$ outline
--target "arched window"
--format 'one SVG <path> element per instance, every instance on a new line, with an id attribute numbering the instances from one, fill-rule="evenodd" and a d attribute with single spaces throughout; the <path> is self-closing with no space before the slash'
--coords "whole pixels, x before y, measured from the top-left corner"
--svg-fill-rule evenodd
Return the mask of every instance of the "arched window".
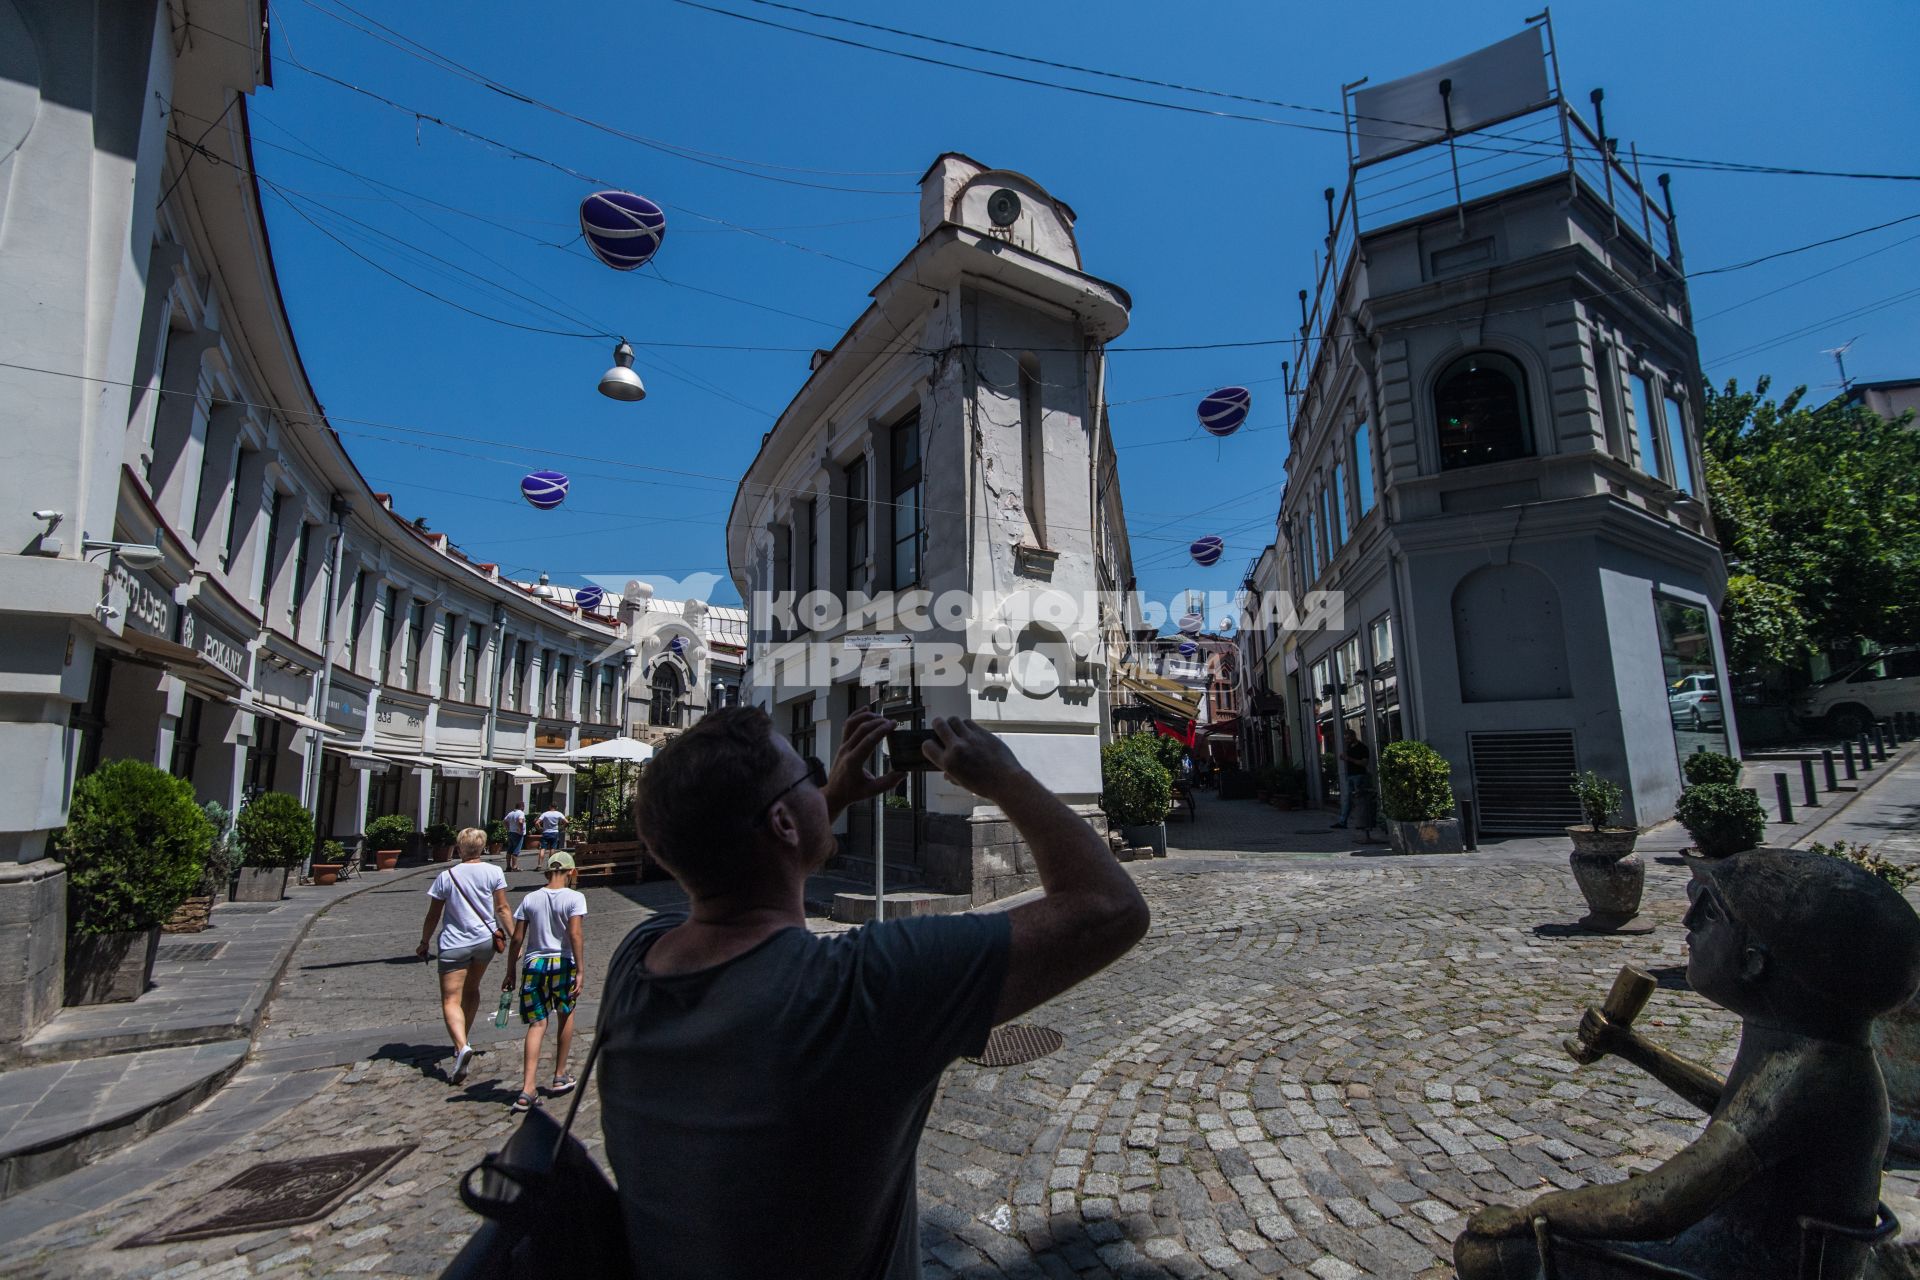
<path id="1" fill-rule="evenodd" d="M 1532 452 L 1523 372 L 1513 360 L 1495 353 L 1481 352 L 1462 357 L 1448 366 L 1435 385 L 1434 406 L 1441 465 L 1443 471 L 1525 457 Z"/>
<path id="2" fill-rule="evenodd" d="M 679 727 L 683 689 L 679 672 L 672 663 L 663 661 L 656 668 L 651 683 L 652 693 L 649 720 L 650 725 L 665 727 Z"/>

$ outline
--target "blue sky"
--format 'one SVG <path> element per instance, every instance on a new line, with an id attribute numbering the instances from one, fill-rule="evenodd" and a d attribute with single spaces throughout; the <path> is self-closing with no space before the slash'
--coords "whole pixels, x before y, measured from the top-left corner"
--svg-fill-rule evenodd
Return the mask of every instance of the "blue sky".
<path id="1" fill-rule="evenodd" d="M 723 525 L 736 479 L 807 372 L 808 351 L 831 344 L 916 236 L 914 179 L 946 149 L 1029 174 L 1075 208 L 1086 269 L 1128 289 L 1136 306 L 1123 346 L 1228 343 L 1288 335 L 1326 225 L 1321 189 L 1345 184 L 1340 134 L 1181 113 L 1026 86 L 832 44 L 658 0 L 630 6 L 346 2 L 449 59 L 554 105 L 665 146 L 619 138 L 485 88 L 413 56 L 336 0 L 275 0 L 275 85 L 250 104 L 279 274 L 313 382 L 365 475 L 476 558 L 571 583 L 589 576 L 725 574 Z M 1844 7 L 1749 2 L 1572 4 L 1554 15 L 1569 98 L 1605 86 L 1608 133 L 1670 155 L 1838 170 L 1914 172 L 1920 104 L 1910 6 L 1886 0 Z M 963 7 L 820 0 L 812 8 L 981 46 L 1338 111 L 1341 81 L 1397 78 L 1517 32 L 1521 10 L 1508 4 L 1297 6 L 1233 1 L 1176 9 L 1129 0 L 1094 6 L 983 1 Z M 1187 587 L 1228 592 L 1272 533 L 1286 432 L 1249 430 L 1223 442 L 1193 438 L 1193 404 L 1207 387 L 1251 384 L 1254 427 L 1281 422 L 1280 346 L 1112 356 L 1109 396 L 1142 589 L 1161 599 Z M 1920 375 L 1920 220 L 1694 284 L 1699 347 L 1712 382 L 1771 374 L 1778 390 L 1807 381 L 1823 399 L 1838 376 L 1824 349 L 1857 337 L 1846 366 L 1856 379 Z M 1682 171 L 1673 180 L 1688 269 L 1718 267 L 1920 212 L 1920 184 Z M 604 182 L 668 205 L 669 228 L 654 270 L 617 274 L 587 258 L 576 239 L 578 201 Z M 1234 106 L 961 53 L 735 0 L 713 2 L 753 16 L 973 65 L 1202 106 Z M 650 398 L 618 405 L 594 391 L 612 342 L 510 329 L 425 296 L 393 276 L 519 326 L 631 338 Z M 548 466 L 575 477 L 568 505 L 543 514 L 520 502 L 518 476 Z M 1220 533 L 1229 552 L 1209 571 L 1186 562 L 1185 540 Z M 1243 112 L 1319 127 L 1339 118 L 1244 104 Z M 302 70 L 302 65 L 403 104 L 401 111 Z"/>

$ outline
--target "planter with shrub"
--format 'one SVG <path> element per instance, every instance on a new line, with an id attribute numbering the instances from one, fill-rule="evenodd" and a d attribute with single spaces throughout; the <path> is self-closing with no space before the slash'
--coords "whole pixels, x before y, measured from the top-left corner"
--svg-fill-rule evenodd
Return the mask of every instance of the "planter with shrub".
<path id="1" fill-rule="evenodd" d="M 507 841 L 507 831 L 503 820 L 499 819 L 488 820 L 485 828 L 489 850 L 495 854 L 504 851 Z"/>
<path id="2" fill-rule="evenodd" d="M 1709 782 L 1689 787 L 1682 794 L 1674 815 L 1691 835 L 1700 854 L 1709 857 L 1722 857 L 1758 846 L 1764 834 L 1767 817 L 1758 799 L 1746 790 L 1729 783 Z"/>
<path id="3" fill-rule="evenodd" d="M 1738 761 L 1728 756 L 1700 749 L 1686 758 L 1683 764 L 1683 772 L 1688 786 L 1711 784 L 1738 785 L 1742 768 Z"/>
<path id="4" fill-rule="evenodd" d="M 233 895 L 234 901 L 280 901 L 292 868 L 305 861 L 314 849 L 315 833 L 312 815 L 289 793 L 268 791 L 257 794 L 243 806 L 236 823 L 235 832 L 242 859 Z"/>
<path id="5" fill-rule="evenodd" d="M 1647 933 L 1653 925 L 1638 916 L 1644 888 L 1645 864 L 1634 851 L 1638 828 L 1611 825 L 1624 802 L 1623 788 L 1590 770 L 1574 778 L 1571 787 L 1587 823 L 1565 828 L 1574 845 L 1569 864 L 1590 912 L 1578 924 L 1592 933 Z"/>
<path id="6" fill-rule="evenodd" d="M 1418 741 L 1395 741 L 1380 751 L 1378 796 L 1393 851 L 1400 854 L 1462 852 L 1464 847 L 1460 821 L 1455 817 L 1450 765 L 1434 748 Z"/>
<path id="7" fill-rule="evenodd" d="M 55 847 L 67 870 L 68 920 L 65 1003 L 88 1004 L 136 999 L 147 988 L 161 926 L 202 882 L 207 853 L 215 838 L 214 826 L 195 798 L 191 784 L 141 761 L 110 761 L 75 785 L 67 826 L 56 836 Z"/>
<path id="8" fill-rule="evenodd" d="M 329 886 L 335 884 L 345 866 L 347 857 L 344 845 L 336 840 L 324 841 L 321 851 L 311 865 L 312 881 L 317 886 Z"/>
<path id="9" fill-rule="evenodd" d="M 1101 749 L 1102 785 L 1101 807 L 1112 829 L 1118 830 L 1128 847 L 1152 847 L 1156 856 L 1166 856 L 1165 820 L 1171 803 L 1173 777 L 1148 735 L 1143 734 L 1115 740 Z"/>
<path id="10" fill-rule="evenodd" d="M 415 830 L 413 819 L 401 814 L 388 814 L 376 817 L 368 822 L 365 833 L 366 847 L 373 851 L 378 869 L 384 871 L 393 870 Z"/>
<path id="11" fill-rule="evenodd" d="M 451 826 L 443 822 L 429 823 L 422 833 L 423 840 L 429 850 L 429 857 L 436 862 L 450 861 L 452 857 L 455 833 Z"/>
<path id="12" fill-rule="evenodd" d="M 234 832 L 234 815 L 217 802 L 206 802 L 202 808 L 214 830 L 214 837 L 205 859 L 201 883 L 165 922 L 163 933 L 198 933 L 209 926 L 212 908 L 229 890 L 240 860 L 240 854 Z"/>

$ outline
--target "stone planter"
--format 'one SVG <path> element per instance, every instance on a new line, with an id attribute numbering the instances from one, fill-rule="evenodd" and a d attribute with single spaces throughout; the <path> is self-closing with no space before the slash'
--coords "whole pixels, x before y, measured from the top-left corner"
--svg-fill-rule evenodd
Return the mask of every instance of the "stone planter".
<path id="1" fill-rule="evenodd" d="M 394 871 L 403 851 L 399 849 L 382 849 L 375 851 L 374 857 L 377 870 L 382 871 Z"/>
<path id="2" fill-rule="evenodd" d="M 189 934 L 201 932 L 208 926 L 215 895 L 211 893 L 192 895 L 180 905 L 162 927 L 163 932 L 171 934 Z"/>
<path id="3" fill-rule="evenodd" d="M 452 846 L 433 847 L 429 852 L 430 861 L 437 863 L 444 863 L 452 860 L 453 850 Z"/>
<path id="4" fill-rule="evenodd" d="M 67 939 L 65 961 L 65 1005 L 87 1005 L 134 1000 L 144 993 L 149 983 L 161 930 L 158 925 L 148 929 L 119 933 L 73 936 Z"/>
<path id="5" fill-rule="evenodd" d="M 1151 824 L 1123 825 L 1120 829 L 1126 845 L 1138 848 L 1152 848 L 1153 856 L 1164 858 L 1167 853 L 1165 822 Z"/>
<path id="6" fill-rule="evenodd" d="M 326 886 L 335 885 L 344 864 L 338 863 L 316 863 L 311 864 L 312 883 L 318 886 Z"/>
<path id="7" fill-rule="evenodd" d="M 1577 923 L 1584 930 L 1597 933 L 1640 934 L 1652 932 L 1653 924 L 1639 916 L 1645 877 L 1645 862 L 1633 852 L 1639 831 L 1631 828 L 1593 828 L 1585 825 L 1565 828 L 1574 845 L 1569 864 L 1590 912 Z"/>
<path id="8" fill-rule="evenodd" d="M 1458 819 L 1448 818 L 1416 821 L 1383 820 L 1393 852 L 1399 854 L 1459 853 L 1465 851 L 1461 824 Z"/>
<path id="9" fill-rule="evenodd" d="M 269 867 L 243 866 L 238 870 L 230 895 L 230 900 L 236 902 L 277 902 L 283 899 L 290 869 L 286 867 Z"/>

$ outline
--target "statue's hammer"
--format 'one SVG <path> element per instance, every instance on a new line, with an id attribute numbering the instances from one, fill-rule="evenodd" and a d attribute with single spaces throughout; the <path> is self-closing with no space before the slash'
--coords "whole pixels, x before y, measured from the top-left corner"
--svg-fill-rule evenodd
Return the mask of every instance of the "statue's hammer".
<path id="1" fill-rule="evenodd" d="M 1645 1008 L 1657 986 L 1652 975 L 1631 966 L 1623 966 L 1613 982 L 1601 1010 L 1610 1022 L 1624 1029 L 1630 1026 Z M 1603 1055 L 1578 1038 L 1564 1041 L 1564 1046 L 1576 1064 L 1591 1065 Z"/>

